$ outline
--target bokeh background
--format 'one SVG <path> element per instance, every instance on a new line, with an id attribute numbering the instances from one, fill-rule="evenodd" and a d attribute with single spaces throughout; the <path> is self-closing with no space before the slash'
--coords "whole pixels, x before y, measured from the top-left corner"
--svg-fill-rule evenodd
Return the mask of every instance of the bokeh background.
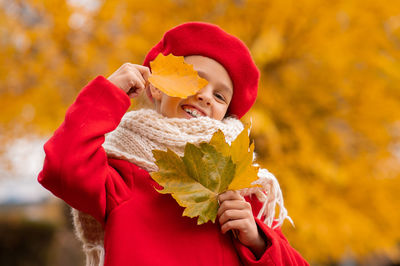
<path id="1" fill-rule="evenodd" d="M 43 162 L 42 145 L 63 120 L 64 113 L 82 87 L 98 75 L 108 76 L 124 62 L 142 63 L 145 55 L 167 29 L 186 21 L 203 21 L 215 23 L 243 40 L 248 46 L 262 74 L 258 99 L 253 109 L 243 120 L 253 122 L 252 136 L 260 164 L 275 173 L 282 187 L 287 208 L 296 226 L 285 223 L 282 229 L 292 245 L 313 265 L 400 265 L 400 2 L 396 0 L 341 0 L 329 1 L 307 0 L 171 0 L 167 1 L 151 0 L 0 0 L 0 265 L 85 265 L 80 245 L 73 234 L 68 207 L 36 183 L 36 177 Z"/>

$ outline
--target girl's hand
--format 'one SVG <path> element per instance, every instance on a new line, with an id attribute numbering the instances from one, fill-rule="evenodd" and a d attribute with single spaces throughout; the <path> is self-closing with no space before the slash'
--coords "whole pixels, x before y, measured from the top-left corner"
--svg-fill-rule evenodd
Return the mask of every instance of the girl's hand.
<path id="1" fill-rule="evenodd" d="M 149 68 L 141 65 L 133 64 L 129 63 L 125 63 L 108 78 L 108 80 L 121 89 L 127 93 L 129 97 L 133 98 L 139 95 L 146 87 L 147 82 L 149 75 L 150 77 L 150 72 Z"/>
<path id="2" fill-rule="evenodd" d="M 250 248 L 258 259 L 265 252 L 266 244 L 264 240 L 258 232 L 258 228 L 253 216 L 251 205 L 236 191 L 228 191 L 219 195 L 218 198 L 220 205 L 217 215 L 221 226 L 221 230 L 224 234 L 230 230 L 233 230 L 236 234 L 240 242 Z"/>

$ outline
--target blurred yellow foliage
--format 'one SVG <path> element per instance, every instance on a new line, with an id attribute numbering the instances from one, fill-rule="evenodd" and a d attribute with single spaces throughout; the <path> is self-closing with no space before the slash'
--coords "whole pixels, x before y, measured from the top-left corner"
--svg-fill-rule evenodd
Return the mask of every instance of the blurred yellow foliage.
<path id="1" fill-rule="evenodd" d="M 254 108 L 245 119 L 253 118 L 253 136 L 260 163 L 277 175 L 283 189 L 287 208 L 297 227 L 284 226 L 284 231 L 293 246 L 312 262 L 325 263 L 339 260 L 348 253 L 360 260 L 371 254 L 383 253 L 393 258 L 398 255 L 398 245 L 400 241 L 400 198 L 397 194 L 400 186 L 400 6 L 397 0 L 378 1 L 374 0 L 301 1 L 289 0 L 272 1 L 260 0 L 216 0 L 206 1 L 172 0 L 166 1 L 146 0 L 116 1 L 15 0 L 0 2 L 0 133 L 3 141 L 26 132 L 47 135 L 54 131 L 62 120 L 66 107 L 71 103 L 81 87 L 97 75 L 108 76 L 124 62 L 142 63 L 146 53 L 161 37 L 166 30 L 182 22 L 193 20 L 213 22 L 242 39 L 249 47 L 262 73 L 258 99 Z"/>

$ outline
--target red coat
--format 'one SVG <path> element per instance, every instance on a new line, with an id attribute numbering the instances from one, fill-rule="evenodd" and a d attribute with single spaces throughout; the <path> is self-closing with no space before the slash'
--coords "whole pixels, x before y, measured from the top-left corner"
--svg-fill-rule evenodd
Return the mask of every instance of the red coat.
<path id="1" fill-rule="evenodd" d="M 46 156 L 43 169 L 38 178 L 39 182 L 54 194 L 76 209 L 89 213 L 104 225 L 105 233 L 105 266 L 138 265 L 293 265 L 308 265 L 306 261 L 291 247 L 279 229 L 272 230 L 257 219 L 257 223 L 269 247 L 258 260 L 248 248 L 232 237 L 230 233 L 222 234 L 218 223 L 208 223 L 198 226 L 195 219 L 182 216 L 183 208 L 179 206 L 171 196 L 158 193 L 153 187 L 161 188 L 158 184 L 152 180 L 148 172 L 127 161 L 108 158 L 101 145 L 104 141 L 104 134 L 115 129 L 130 105 L 130 99 L 124 92 L 101 76 L 95 79 L 82 90 L 73 104 L 68 110 L 64 121 L 44 147 Z M 258 211 L 260 203 L 252 203 L 254 212 Z"/>

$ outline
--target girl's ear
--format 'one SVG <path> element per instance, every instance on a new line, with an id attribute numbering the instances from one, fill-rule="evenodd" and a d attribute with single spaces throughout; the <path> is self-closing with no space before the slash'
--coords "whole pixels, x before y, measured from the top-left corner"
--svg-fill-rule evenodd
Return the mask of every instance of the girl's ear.
<path id="1" fill-rule="evenodd" d="M 149 89 L 150 89 L 149 91 L 152 98 L 157 101 L 161 100 L 162 93 L 159 89 L 155 88 L 152 84 L 149 84 Z"/>

